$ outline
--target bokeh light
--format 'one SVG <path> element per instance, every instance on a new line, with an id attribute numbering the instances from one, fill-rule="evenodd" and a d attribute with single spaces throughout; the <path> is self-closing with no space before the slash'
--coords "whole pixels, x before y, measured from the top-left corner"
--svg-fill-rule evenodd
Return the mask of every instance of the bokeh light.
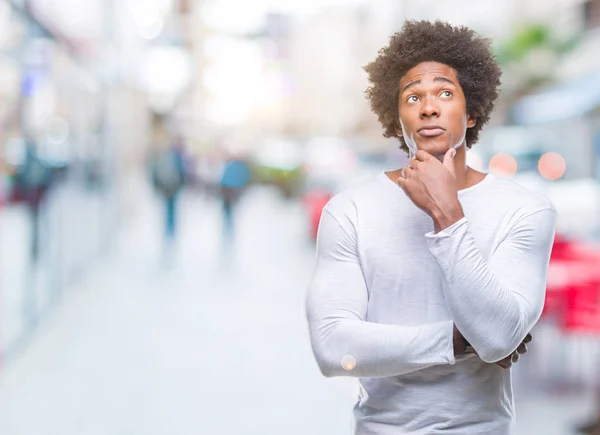
<path id="1" fill-rule="evenodd" d="M 55 116 L 48 119 L 46 127 L 46 132 L 47 140 L 52 144 L 62 144 L 68 139 L 69 135 L 69 124 L 67 120 L 59 116 Z"/>
<path id="2" fill-rule="evenodd" d="M 512 155 L 505 153 L 498 153 L 491 158 L 489 164 L 489 170 L 493 173 L 504 176 L 512 176 L 516 174 L 518 167 L 516 159 Z"/>
<path id="3" fill-rule="evenodd" d="M 557 180 L 563 176 L 565 172 L 566 168 L 566 163 L 564 158 L 559 153 L 553 152 L 548 152 L 541 156 L 538 163 L 538 169 L 541 176 L 548 180 L 553 181 Z"/>
<path id="4" fill-rule="evenodd" d="M 341 365 L 344 370 L 348 371 L 352 371 L 356 366 L 356 359 L 351 355 L 345 355 L 341 360 Z"/>

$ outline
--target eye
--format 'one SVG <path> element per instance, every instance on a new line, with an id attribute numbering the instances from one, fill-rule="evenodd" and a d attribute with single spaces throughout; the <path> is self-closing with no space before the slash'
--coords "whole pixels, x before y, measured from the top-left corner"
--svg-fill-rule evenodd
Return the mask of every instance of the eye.
<path id="1" fill-rule="evenodd" d="M 443 98 L 448 98 L 452 97 L 452 93 L 450 91 L 444 90 L 446 91 L 441 91 L 443 92 L 439 95 Z"/>
<path id="2" fill-rule="evenodd" d="M 411 95 L 413 96 L 408 97 L 406 101 L 409 103 L 414 103 L 418 101 L 418 97 L 415 95 Z"/>

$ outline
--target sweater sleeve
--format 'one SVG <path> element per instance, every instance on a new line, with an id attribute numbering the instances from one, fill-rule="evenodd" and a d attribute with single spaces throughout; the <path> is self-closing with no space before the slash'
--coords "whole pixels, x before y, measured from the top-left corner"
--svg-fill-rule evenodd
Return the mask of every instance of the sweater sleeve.
<path id="1" fill-rule="evenodd" d="M 545 208 L 524 216 L 510 228 L 506 236 L 487 261 L 483 258 L 469 229 L 468 219 L 464 218 L 438 234 L 426 233 L 429 248 L 441 267 L 444 278 L 444 290 L 447 303 L 453 319 L 458 329 L 485 362 L 497 362 L 513 352 L 539 319 L 544 305 L 548 264 L 554 238 L 556 222 L 556 214 L 553 208 Z"/>
<path id="2" fill-rule="evenodd" d="M 432 366 L 455 363 L 453 348 L 453 322 L 449 321 L 415 326 L 403 326 L 373 323 L 365 320 L 368 302 L 368 292 L 358 255 L 355 230 L 344 228 L 325 208 L 320 222 L 315 267 L 306 298 L 306 310 L 312 349 L 321 372 L 326 376 L 379 377 L 397 376 Z"/>

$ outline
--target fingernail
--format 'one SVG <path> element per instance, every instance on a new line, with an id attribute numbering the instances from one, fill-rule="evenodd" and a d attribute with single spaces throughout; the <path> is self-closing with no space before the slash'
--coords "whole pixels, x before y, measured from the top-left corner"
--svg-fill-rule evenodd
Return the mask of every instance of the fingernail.
<path id="1" fill-rule="evenodd" d="M 452 149 L 451 154 L 452 157 L 454 158 L 456 154 L 456 149 Z"/>

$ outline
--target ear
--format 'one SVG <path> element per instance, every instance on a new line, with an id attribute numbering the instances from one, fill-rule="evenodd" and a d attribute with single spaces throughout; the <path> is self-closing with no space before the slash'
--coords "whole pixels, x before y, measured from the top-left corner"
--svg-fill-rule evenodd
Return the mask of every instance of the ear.
<path id="1" fill-rule="evenodd" d="M 402 130 L 402 129 L 399 124 L 399 122 L 396 122 L 395 125 L 395 132 L 398 137 L 401 138 L 403 137 Z"/>
<path id="2" fill-rule="evenodd" d="M 475 126 L 477 122 L 476 118 L 474 118 L 470 116 L 468 116 L 467 123 L 467 128 L 471 128 Z"/>

